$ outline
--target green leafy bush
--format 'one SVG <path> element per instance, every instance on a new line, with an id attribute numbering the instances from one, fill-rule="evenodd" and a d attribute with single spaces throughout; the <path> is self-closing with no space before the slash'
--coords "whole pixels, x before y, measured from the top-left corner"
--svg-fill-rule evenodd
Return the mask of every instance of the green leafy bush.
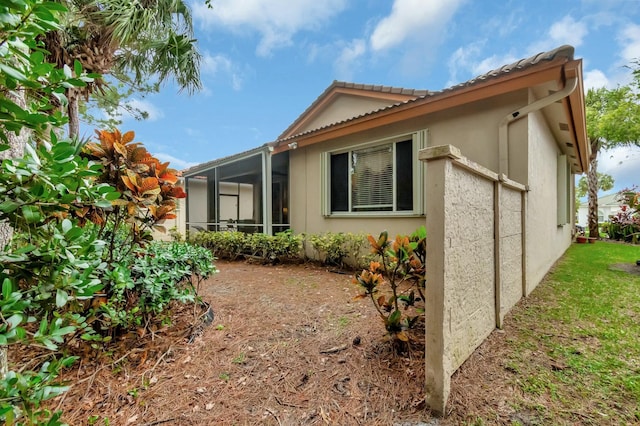
<path id="1" fill-rule="evenodd" d="M 611 221 L 608 227 L 609 238 L 622 241 L 630 242 L 636 244 L 640 242 L 640 192 L 637 192 L 637 189 L 625 189 L 618 194 L 618 201 L 625 203 L 622 207 L 621 211 L 611 217 Z"/>
<path id="2" fill-rule="evenodd" d="M 327 232 L 320 234 L 314 234 L 308 235 L 308 239 L 314 249 L 318 255 L 319 260 L 328 265 L 343 267 L 343 259 L 347 256 L 348 252 L 346 245 L 347 239 L 347 235 L 344 233 L 337 233 Z"/>
<path id="3" fill-rule="evenodd" d="M 133 327 L 151 323 L 156 316 L 160 314 L 174 301 L 185 303 L 195 301 L 197 297 L 197 288 L 200 282 L 216 272 L 211 252 L 204 248 L 185 243 L 174 242 L 170 243 L 154 242 L 147 246 L 137 249 L 129 256 L 113 266 L 106 276 L 110 291 L 106 296 L 108 301 L 98 307 L 103 316 L 103 329 L 113 334 L 119 329 L 129 330 Z"/>
<path id="4" fill-rule="evenodd" d="M 42 142 L 35 150 L 28 144 L 24 158 L 4 160 L 0 168 L 0 220 L 13 224 L 14 236 L 10 245 L 0 252 L 2 292 L 0 307 L 3 320 L 0 324 L 0 344 L 9 348 L 15 345 L 37 345 L 53 351 L 49 357 L 45 357 L 40 371 L 9 372 L 0 384 L 0 414 L 7 424 L 23 424 L 38 424 L 49 416 L 54 425 L 60 415 L 38 410 L 39 402 L 57 395 L 65 389 L 54 384 L 58 369 L 70 364 L 74 359 L 68 357 L 58 358 L 56 352 L 61 345 L 79 334 L 84 338 L 91 338 L 92 332 L 86 321 L 83 303 L 104 286 L 98 278 L 107 267 L 102 258 L 104 243 L 98 239 L 96 229 L 86 226 L 87 219 L 111 203 L 118 195 L 112 187 L 95 183 L 95 177 L 100 174 L 101 166 L 77 155 L 77 147 L 67 142 L 58 142 L 51 145 Z"/>
<path id="5" fill-rule="evenodd" d="M 131 242 L 117 249 L 127 258 L 144 238 L 144 230 L 174 216 L 175 198 L 181 198 L 185 193 L 173 186 L 178 177 L 137 144 L 130 144 L 133 134 L 118 135 L 102 145 L 88 145 L 90 158 L 79 157 L 80 143 L 57 140 L 56 131 L 68 120 L 61 112 L 68 104 L 65 93 L 68 88 L 85 87 L 99 75 L 84 73 L 79 62 L 59 68 L 45 61 L 44 41 L 47 33 L 58 28 L 60 15 L 67 11 L 62 3 L 38 0 L 3 1 L 0 11 L 0 152 L 12 148 L 12 156 L 22 151 L 21 142 L 12 137 L 28 129 L 31 139 L 24 147 L 25 157 L 4 160 L 0 168 L 0 225 L 3 237 L 15 235 L 0 253 L 2 291 L 0 295 L 0 350 L 6 351 L 16 345 L 34 345 L 51 350 L 50 356 L 42 356 L 37 371 L 10 371 L 0 375 L 0 422 L 9 425 L 59 425 L 61 413 L 40 408 L 41 402 L 65 392 L 66 387 L 54 383 L 59 371 L 73 363 L 74 357 L 59 357 L 57 352 L 73 339 L 95 340 L 101 338 L 92 331 L 94 323 L 87 319 L 89 301 L 100 291 L 111 292 L 117 305 L 117 292 L 109 288 L 113 280 L 128 290 L 140 290 L 135 296 L 141 305 L 143 313 L 158 313 L 165 307 L 167 298 L 187 300 L 193 298 L 194 281 L 185 289 L 162 280 L 179 276 L 203 277 L 213 271 L 210 253 L 195 248 L 173 247 L 168 249 L 180 274 L 167 274 L 161 279 L 153 276 L 154 268 L 162 269 L 147 258 L 168 256 L 166 251 L 151 252 L 140 248 L 130 264 L 112 263 L 120 224 L 130 225 Z M 110 171 L 120 178 L 108 183 L 102 176 L 111 176 Z M 114 151 L 133 162 L 121 161 Z M 101 133 L 102 139 L 109 139 L 109 134 Z M 109 245 L 102 240 L 108 235 Z"/>
<path id="6" fill-rule="evenodd" d="M 341 233 L 301 234 L 294 234 L 290 229 L 272 236 L 260 233 L 251 234 L 235 231 L 214 232 L 210 231 L 202 231 L 191 235 L 189 240 L 195 244 L 211 249 L 216 258 L 235 260 L 239 258 L 247 258 L 258 259 L 264 263 L 273 263 L 277 261 L 289 261 L 304 260 L 303 246 L 310 243 L 316 253 L 316 259 L 327 265 L 358 269 L 366 266 L 373 257 L 367 250 L 368 242 L 365 234 Z"/>
<path id="7" fill-rule="evenodd" d="M 311 234 L 306 237 L 316 252 L 318 260 L 327 265 L 343 267 L 348 267 L 354 269 L 358 269 L 366 266 L 373 257 L 365 252 L 368 245 L 366 235 L 361 233 L 357 234 L 351 233 L 337 233 L 327 232 L 320 234 Z"/>
<path id="8" fill-rule="evenodd" d="M 290 230 L 271 236 L 260 233 L 249 234 L 237 231 L 227 232 L 219 232 L 203 231 L 190 235 L 190 242 L 210 249 L 216 258 L 235 260 L 241 257 L 257 258 L 264 263 L 272 263 L 279 261 L 291 260 L 300 258 L 303 236 L 293 234 Z"/>

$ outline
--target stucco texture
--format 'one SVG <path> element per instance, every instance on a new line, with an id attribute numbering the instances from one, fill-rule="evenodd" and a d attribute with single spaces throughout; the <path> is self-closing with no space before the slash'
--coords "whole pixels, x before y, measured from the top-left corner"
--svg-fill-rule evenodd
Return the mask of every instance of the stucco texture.
<path id="1" fill-rule="evenodd" d="M 522 192 L 502 186 L 500 194 L 500 219 L 499 223 L 500 229 L 500 284 L 501 288 L 500 301 L 500 320 L 517 303 L 522 296 L 522 272 L 523 268 L 522 259 Z"/>
<path id="2" fill-rule="evenodd" d="M 456 167 L 449 167 L 447 171 L 444 208 L 446 216 L 445 223 L 445 259 L 444 263 L 445 295 L 445 323 L 448 323 L 449 340 L 444 349 L 451 371 L 455 371 L 473 351 L 495 327 L 495 306 L 494 231 L 494 215 L 493 211 L 494 197 L 493 182 L 487 180 Z"/>
<path id="3" fill-rule="evenodd" d="M 527 295 L 531 292 L 539 283 L 550 268 L 568 247 L 571 242 L 571 224 L 557 226 L 557 193 L 558 189 L 557 174 L 557 158 L 560 153 L 558 146 L 554 139 L 542 114 L 538 112 L 528 115 L 529 169 L 536 172 L 529 174 L 526 221 L 526 243 Z M 572 197 L 573 191 L 568 195 Z"/>

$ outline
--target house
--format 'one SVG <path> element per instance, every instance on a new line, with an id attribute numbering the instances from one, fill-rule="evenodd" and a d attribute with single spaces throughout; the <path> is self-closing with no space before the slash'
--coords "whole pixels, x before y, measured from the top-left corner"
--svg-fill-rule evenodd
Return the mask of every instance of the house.
<path id="1" fill-rule="evenodd" d="M 502 320 L 520 298 L 529 294 L 571 243 L 574 220 L 574 176 L 587 170 L 590 150 L 586 135 L 582 61 L 575 59 L 572 46 L 563 46 L 488 72 L 461 84 L 436 92 L 340 82 L 333 82 L 275 141 L 251 151 L 194 167 L 184 172 L 188 194 L 187 225 L 192 229 L 222 229 L 242 223 L 265 233 L 287 228 L 308 233 L 329 231 L 409 233 L 427 223 L 426 359 L 426 401 L 435 411 L 445 412 L 451 375 Z"/>
<path id="2" fill-rule="evenodd" d="M 624 204 L 618 200 L 618 193 L 615 193 L 602 196 L 598 198 L 598 222 L 601 223 L 610 221 L 610 217 L 621 211 Z M 578 210 L 578 214 L 577 225 L 586 228 L 588 227 L 588 201 L 586 200 L 580 203 Z"/>

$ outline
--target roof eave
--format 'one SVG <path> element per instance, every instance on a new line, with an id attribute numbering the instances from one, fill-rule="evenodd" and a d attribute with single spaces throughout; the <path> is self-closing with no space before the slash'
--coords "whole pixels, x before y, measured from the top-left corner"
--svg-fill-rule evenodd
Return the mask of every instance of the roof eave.
<path id="1" fill-rule="evenodd" d="M 386 109 L 312 131 L 276 141 L 273 145 L 275 154 L 289 149 L 287 142 L 295 139 L 297 147 L 301 147 L 337 137 L 345 136 L 365 130 L 388 125 L 395 122 L 447 109 L 488 98 L 501 94 L 518 90 L 551 81 L 556 81 L 560 83 L 564 80 L 563 67 L 568 61 L 566 57 L 560 57 L 545 63 L 541 63 L 528 68 L 507 73 L 478 82 L 468 86 L 458 87 L 391 107 Z"/>
<path id="2" fill-rule="evenodd" d="M 584 90 L 582 72 L 582 59 L 568 62 L 564 67 L 565 78 L 577 78 L 578 84 L 577 88 L 566 98 L 564 103 L 567 110 L 567 114 L 570 119 L 569 123 L 572 140 L 576 153 L 578 172 L 583 173 L 588 171 L 591 148 L 588 140 L 586 127 L 585 104 Z"/>

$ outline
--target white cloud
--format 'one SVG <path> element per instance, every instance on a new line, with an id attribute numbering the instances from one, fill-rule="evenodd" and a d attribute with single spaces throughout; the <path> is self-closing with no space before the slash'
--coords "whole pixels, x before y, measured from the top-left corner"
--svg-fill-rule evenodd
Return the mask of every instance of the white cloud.
<path id="1" fill-rule="evenodd" d="M 449 80 L 446 85 L 451 86 L 461 82 L 460 80 L 465 78 L 459 76 L 460 72 L 465 74 L 472 68 L 472 64 L 477 56 L 481 53 L 485 41 L 479 41 L 468 45 L 459 47 L 450 57 L 448 61 L 449 75 Z"/>
<path id="2" fill-rule="evenodd" d="M 243 78 L 239 69 L 230 59 L 223 55 L 212 55 L 206 52 L 203 55 L 201 66 L 202 74 L 214 77 L 221 74 L 228 75 L 231 81 L 232 88 L 237 91 L 241 90 L 243 85 Z"/>
<path id="3" fill-rule="evenodd" d="M 602 152 L 599 156 L 599 161 L 598 172 L 609 174 L 614 177 L 615 183 L 615 189 L 618 190 L 636 185 L 640 185 L 640 179 L 637 172 L 640 168 L 640 148 L 636 147 L 619 147 L 614 149 Z"/>
<path id="4" fill-rule="evenodd" d="M 126 103 L 129 107 L 147 113 L 147 120 L 151 121 L 155 121 L 160 119 L 164 117 L 164 112 L 150 102 L 146 100 L 142 99 L 132 99 Z M 128 118 L 133 118 L 133 116 L 127 112 L 122 115 L 123 120 L 126 120 Z"/>
<path id="5" fill-rule="evenodd" d="M 374 51 L 386 50 L 402 43 L 407 39 L 419 39 L 429 35 L 433 38 L 439 31 L 452 17 L 463 0 L 394 0 L 391 14 L 381 20 L 374 29 L 370 39 L 371 46 Z"/>
<path id="6" fill-rule="evenodd" d="M 339 79 L 346 80 L 351 80 L 354 72 L 361 57 L 366 53 L 367 49 L 366 41 L 362 39 L 355 39 L 343 47 L 341 53 L 335 61 L 334 66 L 337 72 Z"/>
<path id="7" fill-rule="evenodd" d="M 601 71 L 596 69 L 584 73 L 584 86 L 585 92 L 591 89 L 595 89 L 603 87 L 611 87 L 610 81 L 605 74 Z"/>
<path id="8" fill-rule="evenodd" d="M 575 21 L 572 16 L 567 15 L 559 21 L 552 24 L 548 32 L 551 39 L 555 44 L 569 44 L 575 47 L 582 45 L 584 37 L 588 34 L 588 30 L 586 24 L 580 21 Z"/>
<path id="9" fill-rule="evenodd" d="M 449 73 L 449 79 L 447 86 L 453 85 L 485 73 L 509 63 L 515 62 L 518 58 L 508 53 L 501 55 L 494 55 L 483 58 L 479 58 L 486 43 L 485 41 L 480 41 L 458 48 L 451 56 L 448 61 Z"/>
<path id="10" fill-rule="evenodd" d="M 213 8 L 209 8 L 202 2 L 198 2 L 192 5 L 194 17 L 204 29 L 223 27 L 235 32 L 244 33 L 259 33 L 260 39 L 256 51 L 259 56 L 268 56 L 275 49 L 291 45 L 293 36 L 303 30 L 317 30 L 328 20 L 342 11 L 346 6 L 347 0 L 295 0 L 216 0 L 213 4 Z"/>
<path id="11" fill-rule="evenodd" d="M 529 46 L 528 51 L 530 55 L 556 48 L 562 45 L 568 44 L 576 47 L 582 45 L 584 39 L 588 34 L 588 27 L 586 23 L 582 21 L 577 21 L 572 17 L 568 15 L 558 21 L 553 23 L 547 32 L 545 37 L 535 42 Z"/>
<path id="12" fill-rule="evenodd" d="M 206 74 L 215 75 L 222 71 L 225 72 L 229 72 L 232 68 L 232 61 L 223 55 L 217 55 L 213 56 L 210 54 L 205 52 L 203 56 L 201 64 L 201 68 L 202 72 Z"/>
<path id="13" fill-rule="evenodd" d="M 472 70 L 473 76 L 481 75 L 505 65 L 510 64 L 520 59 L 510 54 L 505 54 L 501 55 L 494 55 L 485 58 L 473 64 Z"/>
<path id="14" fill-rule="evenodd" d="M 170 167 L 179 170 L 185 169 L 196 165 L 199 163 L 190 162 L 175 157 L 171 155 L 166 153 L 161 152 L 152 154 L 162 162 L 170 162 Z"/>
<path id="15" fill-rule="evenodd" d="M 626 66 L 631 62 L 640 59 L 640 25 L 630 24 L 622 29 L 618 37 L 618 40 L 621 47 L 620 55 Z"/>

